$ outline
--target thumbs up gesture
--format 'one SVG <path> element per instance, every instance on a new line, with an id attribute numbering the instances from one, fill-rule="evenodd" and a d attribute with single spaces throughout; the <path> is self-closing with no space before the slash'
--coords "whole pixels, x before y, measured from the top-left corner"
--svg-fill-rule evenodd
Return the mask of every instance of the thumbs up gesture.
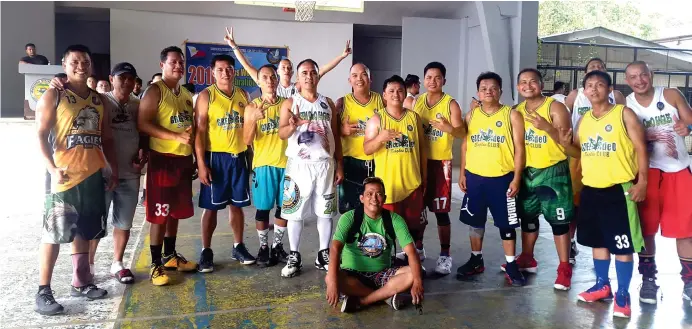
<path id="1" fill-rule="evenodd" d="M 690 134 L 690 130 L 687 125 L 683 122 L 679 120 L 678 116 L 675 113 L 673 116 L 674 125 L 673 127 L 676 133 L 681 136 L 687 136 Z"/>
<path id="2" fill-rule="evenodd" d="M 182 144 L 191 144 L 192 140 L 191 135 L 192 137 L 192 126 L 188 126 L 183 132 L 177 134 L 175 140 L 181 143 Z"/>

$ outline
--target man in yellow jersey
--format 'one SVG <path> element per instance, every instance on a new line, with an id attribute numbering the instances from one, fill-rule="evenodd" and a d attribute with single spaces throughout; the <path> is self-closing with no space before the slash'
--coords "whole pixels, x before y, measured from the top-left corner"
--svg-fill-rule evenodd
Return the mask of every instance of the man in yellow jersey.
<path id="1" fill-rule="evenodd" d="M 105 166 L 104 153 L 112 169 L 108 189 L 113 191 L 118 181 L 118 172 L 109 120 L 109 111 L 104 104 L 104 98 L 95 91 L 89 89 L 86 82 L 91 73 L 91 54 L 88 48 L 82 45 L 70 45 L 64 53 L 62 65 L 68 79 L 68 86 L 61 91 L 52 88 L 45 92 L 37 104 L 38 140 L 45 165 L 52 176 L 50 193 L 46 194 L 42 239 L 39 251 L 39 287 L 35 299 L 35 311 L 43 315 L 53 315 L 63 313 L 65 309 L 55 301 L 50 285 L 61 244 L 71 243 L 73 271 L 70 295 L 76 297 L 85 297 L 89 299 L 99 299 L 107 296 L 107 291 L 94 286 L 89 266 L 89 240 L 103 238 L 107 232 L 104 182 L 101 170 Z M 49 134 L 54 138 L 53 143 L 49 142 Z"/>
<path id="2" fill-rule="evenodd" d="M 534 247 L 538 237 L 539 223 L 539 215 L 543 215 L 552 228 L 555 243 L 560 262 L 557 271 L 557 277 L 553 288 L 560 290 L 569 290 L 571 286 L 572 269 L 569 263 L 569 251 L 570 247 L 569 228 L 574 215 L 572 190 L 566 151 L 559 143 L 559 129 L 571 129 L 570 114 L 564 105 L 553 98 L 542 96 L 543 76 L 537 69 L 527 68 L 520 71 L 517 78 L 517 89 L 525 101 L 517 105 L 516 109 L 524 118 L 525 131 L 526 167 L 522 176 L 522 184 L 518 196 L 522 235 L 522 253 L 515 259 L 521 271 L 536 273 L 538 265 L 534 257 Z M 578 150 L 572 147 L 572 154 L 578 154 Z"/>
<path id="3" fill-rule="evenodd" d="M 577 240 L 580 244 L 593 248 L 593 259 L 597 280 L 596 285 L 578 295 L 579 301 L 590 302 L 613 298 L 608 272 L 609 272 L 611 254 L 615 254 L 615 265 L 618 282 L 618 291 L 615 296 L 613 316 L 630 318 L 631 312 L 631 303 L 628 291 L 633 271 L 633 253 L 642 251 L 644 242 L 636 203 L 645 200 L 647 188 L 648 158 L 644 130 L 636 114 L 627 106 L 610 104 L 607 96 L 612 89 L 612 82 L 609 74 L 595 70 L 586 74 L 583 82 L 584 92 L 593 107 L 585 113 L 578 124 L 573 144 L 579 145 L 584 188 L 581 193 L 581 206 L 578 216 Z M 561 136 L 563 144 L 571 138 L 568 132 L 567 137 Z"/>
<path id="4" fill-rule="evenodd" d="M 244 140 L 246 144 L 251 145 L 254 153 L 252 165 L 253 173 L 252 191 L 253 201 L 256 211 L 256 227 L 260 242 L 260 250 L 257 257 L 257 263 L 261 266 L 271 266 L 279 262 L 286 263 L 288 256 L 283 247 L 283 238 L 287 229 L 287 221 L 281 218 L 281 210 L 283 191 L 283 181 L 287 159 L 285 153 L 287 142 L 279 138 L 278 132 L 279 126 L 280 108 L 285 99 L 276 94 L 276 88 L 278 81 L 276 70 L 272 64 L 261 66 L 258 72 L 259 85 L 262 91 L 262 96 L 254 100 L 245 108 Z M 269 247 L 268 240 L 270 211 L 276 206 L 273 244 Z"/>
<path id="5" fill-rule="evenodd" d="M 472 255 L 468 262 L 457 269 L 458 276 L 466 276 L 481 273 L 485 270 L 482 252 L 484 229 L 489 208 L 495 225 L 499 229 L 506 260 L 505 269 L 505 277 L 512 286 L 522 286 L 526 282 L 518 267 L 515 257 L 516 228 L 520 227 L 520 219 L 517 210 L 516 196 L 519 191 L 522 173 L 525 166 L 524 123 L 520 113 L 500 103 L 502 80 L 500 76 L 493 72 L 486 72 L 479 75 L 476 81 L 480 105 L 467 113 L 468 133 L 462 144 L 461 174 L 459 180 L 460 189 L 465 193 L 460 214 L 460 220 L 469 226 Z"/>
<path id="6" fill-rule="evenodd" d="M 244 110 L 249 101 L 249 97 L 245 91 L 233 85 L 235 74 L 235 61 L 230 55 L 215 55 L 210 62 L 216 82 L 200 93 L 195 106 L 196 133 L 195 138 L 195 150 L 200 181 L 199 207 L 205 209 L 202 216 L 202 249 L 199 268 L 199 272 L 213 272 L 213 252 L 211 248 L 211 239 L 217 224 L 217 212 L 229 207 L 229 222 L 232 229 L 234 240 L 232 258 L 245 265 L 255 264 L 256 260 L 249 252 L 243 242 L 244 218 L 242 208 L 250 205 L 250 198 L 248 186 L 247 146 L 243 138 Z"/>
<path id="7" fill-rule="evenodd" d="M 411 103 L 409 97 L 403 106 L 412 109 L 422 118 L 428 143 L 427 186 L 425 186 L 425 203 L 430 211 L 434 212 L 437 220 L 439 237 L 441 249 L 436 265 L 435 272 L 442 275 L 451 274 L 452 264 L 452 258 L 450 254 L 451 225 L 449 215 L 451 207 L 452 147 L 455 138 L 463 138 L 465 134 L 465 127 L 462 120 L 462 112 L 459 103 L 441 89 L 446 84 L 446 69 L 444 65 L 438 62 L 430 62 L 424 69 L 424 84 L 426 88 L 426 92 L 415 99 L 415 103 Z M 421 240 L 415 243 L 421 259 L 425 260 L 425 253 Z M 399 257 L 403 258 L 404 254 L 400 252 Z"/>
<path id="8" fill-rule="evenodd" d="M 192 177 L 194 172 L 192 154 L 193 130 L 193 113 L 192 94 L 177 84 L 184 75 L 184 55 L 180 48 L 172 46 L 163 49 L 160 54 L 160 66 L 162 70 L 162 79 L 151 84 L 145 92 L 142 98 L 138 115 L 138 127 L 141 132 L 149 136 L 150 148 L 147 172 L 145 205 L 146 209 L 146 219 L 150 224 L 150 246 L 152 262 L 150 276 L 152 283 L 157 286 L 169 284 L 169 278 L 163 269 L 174 269 L 185 272 L 196 270 L 197 264 L 187 260 L 175 250 L 175 245 L 179 220 L 192 217 L 194 212 L 192 202 Z"/>
<path id="9" fill-rule="evenodd" d="M 581 117 L 591 108 L 591 104 L 584 92 L 584 88 L 579 88 L 571 91 L 565 101 L 567 108 L 571 111 L 572 123 L 572 127 L 574 131 Z M 581 180 L 581 168 L 578 159 L 571 158 L 570 163 L 570 170 L 572 182 L 575 209 L 575 213 L 578 212 L 580 201 L 580 193 L 583 187 Z M 588 73 L 595 70 L 608 72 L 604 61 L 597 57 L 589 59 L 585 66 L 585 72 Z M 569 260 L 571 264 L 576 264 L 575 258 L 578 253 L 575 240 L 576 220 L 578 216 L 575 217 L 571 224 L 570 236 L 571 240 L 570 258 Z M 625 98 L 620 91 L 614 90 L 609 93 L 608 98 L 609 102 L 613 104 L 626 104 Z"/>
<path id="10" fill-rule="evenodd" d="M 388 210 L 401 215 L 405 220 L 415 242 L 422 240 L 425 227 L 427 223 L 424 213 L 424 188 L 427 177 L 427 140 L 424 135 L 422 120 L 416 112 L 402 107 L 405 99 L 405 84 L 401 76 L 395 75 L 384 81 L 383 87 L 386 106 L 384 111 L 380 111 L 367 121 L 363 146 L 365 154 L 374 156 L 375 166 L 375 176 L 383 180 L 388 196 L 383 207 Z"/>
<path id="11" fill-rule="evenodd" d="M 300 84 L 291 82 L 294 72 L 292 62 L 287 58 L 283 58 L 279 63 L 278 69 L 279 81 L 277 85 L 277 95 L 284 98 L 289 98 L 300 91 Z M 233 28 L 226 28 L 226 35 L 224 39 L 232 49 L 235 56 L 251 78 L 259 85 L 257 76 L 258 71 L 246 57 L 235 41 L 233 34 Z M 335 68 L 342 61 L 351 54 L 350 40 L 347 40 L 345 49 L 342 54 L 338 56 L 321 68 L 319 74 L 320 78 Z"/>
<path id="12" fill-rule="evenodd" d="M 371 83 L 369 68 L 361 63 L 356 63 L 351 67 L 349 79 L 353 92 L 337 99 L 336 106 L 342 124 L 341 129 L 341 141 L 344 158 L 344 181 L 339 187 L 339 212 L 343 214 L 356 208 L 360 203 L 359 197 L 362 193 L 364 179 L 373 176 L 374 168 L 373 157 L 364 153 L 363 146 L 366 122 L 373 116 L 375 112 L 384 108 L 381 96 L 370 89 Z"/>

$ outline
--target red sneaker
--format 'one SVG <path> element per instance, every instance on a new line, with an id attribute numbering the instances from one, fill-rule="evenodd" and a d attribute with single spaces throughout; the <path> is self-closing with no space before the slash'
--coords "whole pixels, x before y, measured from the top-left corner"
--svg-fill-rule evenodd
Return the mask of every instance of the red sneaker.
<path id="1" fill-rule="evenodd" d="M 613 297 L 611 287 L 609 282 L 604 282 L 599 280 L 593 287 L 583 292 L 578 295 L 578 299 L 582 301 L 590 303 L 593 302 L 605 299 L 612 299 Z"/>
<path id="2" fill-rule="evenodd" d="M 560 264 L 557 270 L 557 277 L 553 287 L 558 290 L 568 291 L 571 287 L 572 269 L 569 263 L 566 263 L 560 263 Z"/>
<path id="3" fill-rule="evenodd" d="M 631 306 L 630 297 L 628 293 L 624 294 L 617 293 L 615 297 L 615 301 L 614 305 L 613 316 L 617 317 L 626 318 L 631 318 Z"/>
<path id="4" fill-rule="evenodd" d="M 537 273 L 537 269 L 538 265 L 537 262 L 533 256 L 529 257 L 522 253 L 516 257 L 516 261 L 520 271 L 523 272 L 533 273 Z M 501 271 L 506 272 L 505 268 L 506 264 L 501 264 Z"/>

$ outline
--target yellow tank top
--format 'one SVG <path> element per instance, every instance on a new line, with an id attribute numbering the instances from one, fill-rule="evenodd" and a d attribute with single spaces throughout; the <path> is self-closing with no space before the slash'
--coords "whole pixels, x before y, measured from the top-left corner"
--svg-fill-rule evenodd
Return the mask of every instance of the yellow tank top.
<path id="1" fill-rule="evenodd" d="M 241 88 L 233 86 L 233 91 L 231 95 L 227 95 L 214 84 L 206 89 L 209 93 L 208 126 L 208 133 L 206 150 L 214 152 L 223 152 L 237 154 L 244 152 L 247 148 L 243 140 L 244 109 L 248 101 L 244 92 Z"/>
<path id="2" fill-rule="evenodd" d="M 499 110 L 492 114 L 487 114 L 479 108 L 475 108 L 472 112 L 468 125 L 468 133 L 466 139 L 467 146 L 466 155 L 466 169 L 474 174 L 486 177 L 497 177 L 502 176 L 514 170 L 514 149 L 510 117 L 511 107 L 504 105 Z"/>
<path id="3" fill-rule="evenodd" d="M 380 113 L 380 129 L 394 129 L 403 135 L 397 140 L 388 142 L 374 154 L 375 168 L 375 176 L 383 180 L 387 197 L 386 204 L 390 204 L 402 201 L 420 186 L 422 182 L 421 175 L 419 145 L 419 131 L 421 123 L 419 115 L 408 109 L 400 120 L 395 119 L 383 109 Z"/>
<path id="4" fill-rule="evenodd" d="M 352 93 L 346 95 L 343 99 L 343 112 L 340 118 L 342 122 L 348 117 L 350 122 L 358 124 L 358 130 L 350 136 L 342 136 L 341 139 L 343 155 L 362 160 L 372 160 L 373 156 L 365 155 L 363 146 L 364 142 L 364 135 L 366 123 L 378 109 L 384 108 L 380 94 L 371 91 L 369 101 L 364 104 L 359 103 Z"/>
<path id="5" fill-rule="evenodd" d="M 286 98 L 277 97 L 277 102 L 273 104 L 269 104 L 265 112 L 265 118 L 261 120 L 257 121 L 255 137 L 253 143 L 254 158 L 253 159 L 253 168 L 264 166 L 271 166 L 281 168 L 286 168 L 287 158 L 285 154 L 288 141 L 280 139 L 278 134 L 279 126 L 280 109 Z M 251 102 L 260 107 L 262 103 L 261 98 L 257 98 Z"/>
<path id="6" fill-rule="evenodd" d="M 187 89 L 180 87 L 177 95 L 169 88 L 165 84 L 163 80 L 153 83 L 158 86 L 161 94 L 156 119 L 157 124 L 163 128 L 176 133 L 184 132 L 187 128 L 192 126 L 193 112 L 192 96 Z M 173 140 L 167 140 L 151 137 L 150 140 L 150 148 L 156 152 L 184 156 L 188 156 L 192 154 L 192 146 Z"/>
<path id="7" fill-rule="evenodd" d="M 427 93 L 424 93 L 415 100 L 413 110 L 418 113 L 423 121 L 425 135 L 428 139 L 429 159 L 434 160 L 452 160 L 452 149 L 454 138 L 451 134 L 445 133 L 432 127 L 428 121 L 444 118 L 451 123 L 450 104 L 453 99 L 449 94 L 444 93 L 442 97 L 436 104 L 429 106 L 427 100 Z"/>
<path id="8" fill-rule="evenodd" d="M 616 105 L 600 118 L 595 118 L 592 111 L 587 111 L 582 118 L 578 130 L 578 134 L 581 145 L 581 151 L 582 181 L 584 185 L 596 188 L 604 188 L 623 183 L 632 181 L 638 171 L 633 144 L 627 133 L 623 119 L 624 105 Z"/>
<path id="9" fill-rule="evenodd" d="M 54 151 L 53 157 L 56 167 L 66 169 L 69 180 L 62 185 L 52 180 L 51 192 L 60 192 L 68 190 L 81 182 L 105 166 L 105 161 L 102 150 L 102 131 L 104 108 L 98 93 L 92 90 L 85 99 L 68 89 L 60 93 L 60 100 L 56 110 L 56 120 L 53 132 L 55 139 L 53 147 Z"/>
<path id="10" fill-rule="evenodd" d="M 526 166 L 541 169 L 546 168 L 566 159 L 567 157 L 562 146 L 557 143 L 544 131 L 535 128 L 530 122 L 525 119 L 525 136 L 526 160 Z M 550 97 L 545 97 L 545 101 L 534 111 L 539 115 L 552 124 L 552 119 L 550 113 L 550 109 L 551 105 L 555 99 Z M 516 109 L 525 118 L 527 117 L 526 101 L 519 103 Z"/>

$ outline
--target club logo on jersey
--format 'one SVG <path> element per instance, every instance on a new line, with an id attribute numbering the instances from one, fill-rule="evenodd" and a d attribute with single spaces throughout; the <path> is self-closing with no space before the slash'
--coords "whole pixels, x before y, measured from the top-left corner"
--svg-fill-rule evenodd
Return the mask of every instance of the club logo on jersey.
<path id="1" fill-rule="evenodd" d="M 245 104 L 241 102 L 238 102 L 238 106 L 241 108 L 244 108 L 245 106 Z"/>
<path id="2" fill-rule="evenodd" d="M 499 128 L 502 127 L 503 123 L 501 121 L 497 121 L 495 125 Z"/>
<path id="3" fill-rule="evenodd" d="M 589 109 L 590 111 L 590 107 L 579 107 L 578 109 L 577 107 L 577 112 L 579 116 L 583 116 L 586 112 L 588 112 Z"/>
<path id="4" fill-rule="evenodd" d="M 336 205 L 334 201 L 335 199 L 335 195 L 336 194 L 332 193 L 323 196 L 326 202 L 325 205 L 325 209 L 324 214 L 329 215 L 330 215 L 336 212 Z"/>
<path id="5" fill-rule="evenodd" d="M 609 157 L 611 152 L 615 152 L 617 149 L 617 144 L 614 142 L 611 143 L 604 140 L 600 135 L 596 135 L 596 138 L 588 137 L 588 140 L 582 143 L 581 144 L 581 151 L 583 154 L 583 156 L 588 156 Z"/>
<path id="6" fill-rule="evenodd" d="M 547 135 L 542 135 L 542 136 L 536 133 L 533 129 L 534 128 L 529 128 L 529 130 L 525 132 L 525 141 L 526 147 L 539 148 L 540 148 L 547 143 Z"/>
<path id="7" fill-rule="evenodd" d="M 480 129 L 478 134 L 471 135 L 471 140 L 476 146 L 495 147 L 499 147 L 501 143 L 505 143 L 506 139 L 505 136 L 497 136 L 491 128 L 486 131 Z"/>
<path id="8" fill-rule="evenodd" d="M 361 251 L 363 255 L 372 258 L 380 257 L 387 248 L 387 244 L 386 240 L 382 235 L 375 233 L 368 233 L 363 235 L 358 243 L 358 247 Z"/>
<path id="9" fill-rule="evenodd" d="M 643 119 L 643 124 L 645 128 L 650 128 L 665 125 L 671 124 L 673 123 L 673 119 L 670 113 L 665 113 L 667 114 L 658 115 L 647 120 L 648 119 Z"/>
<path id="10" fill-rule="evenodd" d="M 185 110 L 185 111 L 180 112 L 177 114 L 172 115 L 170 118 L 170 124 L 175 125 L 179 128 L 186 128 L 191 126 L 192 124 L 192 117 L 191 112 Z"/>
<path id="11" fill-rule="evenodd" d="M 328 109 L 328 105 L 324 102 L 320 102 L 320 106 L 324 109 L 326 109 L 324 110 Z"/>
<path id="12" fill-rule="evenodd" d="M 129 112 L 125 110 L 122 109 L 118 111 L 118 113 L 112 118 L 111 123 L 114 124 L 119 124 L 129 122 L 131 121 L 131 117 Z M 113 127 L 113 129 L 122 130 L 125 128 L 123 127 Z"/>
<path id="13" fill-rule="evenodd" d="M 437 113 L 436 115 L 436 119 L 440 120 L 440 119 L 444 118 L 443 117 L 441 113 Z"/>
<path id="14" fill-rule="evenodd" d="M 100 116 L 101 116 L 97 109 L 90 106 L 87 106 L 81 110 L 73 121 L 72 126 L 66 137 L 66 149 L 68 150 L 80 145 L 87 149 L 95 148 L 101 148 Z"/>
<path id="15" fill-rule="evenodd" d="M 283 199 L 282 208 L 282 213 L 290 214 L 295 213 L 299 209 L 302 202 L 298 185 L 292 180 L 290 176 L 286 175 L 284 179 Z"/>
<path id="16" fill-rule="evenodd" d="M 31 85 L 30 90 L 30 92 L 32 99 L 36 102 L 40 99 L 43 94 L 47 90 L 50 88 L 50 80 L 48 79 L 38 79 Z"/>
<path id="17" fill-rule="evenodd" d="M 408 153 L 412 152 L 412 150 L 416 145 L 415 141 L 411 140 L 408 135 L 402 134 L 400 137 L 396 138 L 392 141 L 386 141 L 385 147 L 389 152 L 398 153 Z"/>
<path id="18" fill-rule="evenodd" d="M 357 128 L 357 130 L 354 135 L 357 136 L 364 136 L 365 128 L 366 128 L 366 124 L 369 119 L 369 117 L 367 117 L 363 120 L 358 119 Z"/>
<path id="19" fill-rule="evenodd" d="M 605 131 L 607 132 L 611 132 L 613 128 L 612 125 L 608 124 L 605 127 Z"/>
<path id="20" fill-rule="evenodd" d="M 266 135 L 275 134 L 278 132 L 279 124 L 279 119 L 277 118 L 273 118 L 275 119 L 268 118 L 266 123 L 260 123 L 260 132 L 266 134 Z"/>
<path id="21" fill-rule="evenodd" d="M 444 135 L 445 134 L 441 131 L 435 128 L 431 124 L 425 125 L 424 123 L 424 133 L 429 140 L 432 141 L 436 141 Z"/>
<path id="22" fill-rule="evenodd" d="M 217 119 L 217 126 L 222 128 L 223 130 L 227 130 L 243 128 L 244 121 L 244 117 L 239 114 L 240 113 L 232 109 L 231 113 L 227 113 L 224 117 Z"/>
<path id="23" fill-rule="evenodd" d="M 407 129 L 410 133 L 411 132 L 414 130 L 414 127 L 411 125 L 407 125 Z"/>

